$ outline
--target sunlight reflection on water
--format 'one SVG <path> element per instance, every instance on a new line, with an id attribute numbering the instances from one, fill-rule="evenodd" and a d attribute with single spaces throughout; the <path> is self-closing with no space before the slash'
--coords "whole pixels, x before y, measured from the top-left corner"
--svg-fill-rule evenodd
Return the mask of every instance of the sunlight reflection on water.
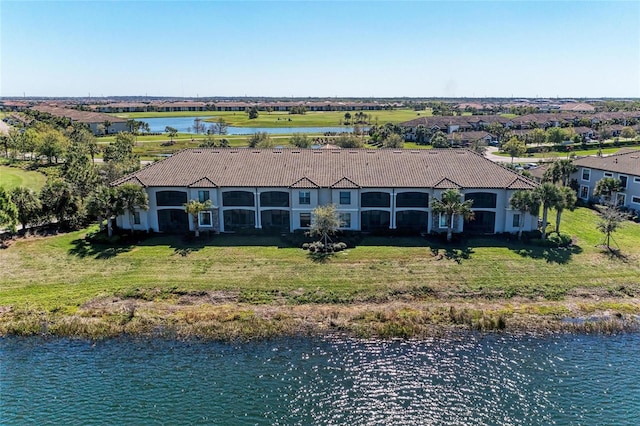
<path id="1" fill-rule="evenodd" d="M 549 337 L 465 334 L 451 337 L 417 341 L 386 341 L 343 338 L 309 339 L 283 339 L 237 344 L 126 339 L 91 342 L 61 339 L 9 338 L 0 340 L 0 424 L 42 423 L 46 422 L 84 424 L 184 424 L 203 423 L 226 424 L 485 424 L 498 425 L 527 424 L 631 424 L 640 412 L 640 367 L 635 363 L 640 334 L 625 334 L 612 336 L 560 335 Z"/>

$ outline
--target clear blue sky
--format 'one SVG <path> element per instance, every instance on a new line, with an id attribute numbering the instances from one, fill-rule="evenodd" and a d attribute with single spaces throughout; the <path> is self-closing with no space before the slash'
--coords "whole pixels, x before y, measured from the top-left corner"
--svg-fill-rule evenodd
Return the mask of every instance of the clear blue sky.
<path id="1" fill-rule="evenodd" d="M 640 1 L 543 1 L 533 2 L 511 1 L 440 2 L 332 1 L 232 1 L 130 1 L 47 1 L 41 2 L 0 0 L 0 96 L 104 96 L 127 95 L 180 96 L 313 96 L 394 97 L 399 96 L 536 97 L 640 97 Z"/>

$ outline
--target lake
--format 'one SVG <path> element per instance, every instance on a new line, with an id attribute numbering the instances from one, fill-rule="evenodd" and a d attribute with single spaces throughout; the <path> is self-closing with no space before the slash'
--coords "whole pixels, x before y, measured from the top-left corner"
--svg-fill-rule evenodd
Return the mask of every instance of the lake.
<path id="1" fill-rule="evenodd" d="M 338 133 L 345 132 L 352 132 L 353 128 L 349 126 L 321 127 L 284 127 L 276 128 L 254 127 L 237 127 L 229 126 L 227 130 L 227 135 L 240 135 L 253 134 L 259 132 L 265 132 L 276 135 L 289 135 L 294 133 L 323 134 L 326 132 L 334 132 Z M 194 119 L 197 118 L 204 120 L 211 117 L 161 117 L 159 118 L 142 118 L 138 121 L 143 121 L 149 124 L 151 132 L 158 133 L 163 133 L 168 125 L 177 129 L 179 133 L 189 133 L 189 131 L 194 125 Z M 212 122 L 203 122 L 207 127 L 215 123 Z M 366 126 L 363 130 L 369 130 Z"/>
<path id="2" fill-rule="evenodd" d="M 600 335 L 577 335 L 563 334 L 544 337 L 472 333 L 420 341 L 386 341 L 345 338 L 287 338 L 245 343 L 187 342 L 122 338 L 95 342 L 63 339 L 9 338 L 0 339 L 0 423 L 4 425 L 55 423 L 60 424 L 264 424 L 287 425 L 334 424 L 406 424 L 543 425 L 552 424 L 634 424 L 640 412 L 640 365 L 637 361 L 640 334 Z"/>

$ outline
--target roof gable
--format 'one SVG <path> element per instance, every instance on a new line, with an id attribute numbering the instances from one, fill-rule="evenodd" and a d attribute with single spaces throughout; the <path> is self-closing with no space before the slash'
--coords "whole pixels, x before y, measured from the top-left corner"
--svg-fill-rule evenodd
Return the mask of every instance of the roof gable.
<path id="1" fill-rule="evenodd" d="M 199 179 L 188 185 L 188 187 L 192 187 L 193 188 L 197 187 L 202 188 L 217 188 L 218 186 L 212 180 L 205 176 L 205 177 Z"/>
<path id="2" fill-rule="evenodd" d="M 146 186 L 137 176 L 133 175 L 129 175 L 113 183 L 112 186 L 120 186 L 126 184 L 130 184 L 139 186 L 143 187 L 147 187 Z"/>
<path id="3" fill-rule="evenodd" d="M 359 188 L 361 187 L 347 177 L 343 177 L 343 178 L 339 180 L 330 186 L 331 188 L 342 189 L 354 189 Z"/>
<path id="4" fill-rule="evenodd" d="M 436 183 L 433 187 L 437 189 L 458 189 L 462 188 L 462 186 L 453 181 L 448 178 L 443 177 L 441 180 Z"/>
<path id="5" fill-rule="evenodd" d="M 507 189 L 533 189 L 537 186 L 536 185 L 535 183 L 525 179 L 521 177 L 516 177 L 512 183 L 507 186 Z"/>
<path id="6" fill-rule="evenodd" d="M 314 188 L 319 188 L 319 185 L 312 181 L 308 178 L 307 177 L 303 177 L 298 180 L 291 185 L 290 184 L 290 188 L 301 188 L 305 189 Z"/>

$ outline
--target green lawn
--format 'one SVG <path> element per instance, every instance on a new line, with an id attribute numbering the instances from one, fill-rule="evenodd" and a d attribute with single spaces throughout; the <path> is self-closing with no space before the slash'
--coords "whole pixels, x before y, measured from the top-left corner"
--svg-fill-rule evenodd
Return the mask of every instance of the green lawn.
<path id="1" fill-rule="evenodd" d="M 202 111 L 204 112 L 159 112 L 112 114 L 122 118 L 133 118 L 137 119 L 163 117 L 194 116 L 216 116 L 208 121 L 215 121 L 221 117 L 231 126 L 238 127 L 335 127 L 343 124 L 345 112 L 338 111 L 316 112 L 311 112 L 301 115 L 284 112 L 260 112 L 258 118 L 250 120 L 247 114 L 243 112 Z M 372 116 L 371 125 L 377 123 L 382 124 L 387 122 L 398 123 L 410 120 L 418 117 L 431 115 L 431 111 L 416 111 L 408 109 L 400 109 L 396 110 L 363 111 Z M 357 111 L 350 111 L 351 116 Z"/>
<path id="2" fill-rule="evenodd" d="M 70 310 L 96 297 L 145 292 L 155 289 L 160 292 L 216 290 L 238 292 L 245 301 L 269 302 L 276 298 L 295 303 L 302 300 L 316 302 L 361 302 L 392 299 L 399 295 L 425 291 L 445 301 L 455 297 L 498 299 L 515 297 L 556 299 L 579 289 L 612 292 L 624 285 L 630 293 L 640 294 L 640 225 L 629 222 L 614 236 L 626 259 L 611 258 L 596 247 L 603 238 L 595 229 L 596 215 L 592 210 L 581 208 L 563 215 L 563 231 L 575 237 L 578 247 L 570 250 L 547 248 L 488 238 L 470 240 L 467 246 L 450 247 L 417 238 L 411 239 L 365 238 L 357 248 L 338 253 L 326 263 L 314 261 L 305 250 L 285 246 L 279 237 L 217 236 L 202 243 L 184 243 L 181 237 L 157 236 L 132 246 L 112 247 L 88 244 L 83 238 L 86 231 L 39 239 L 20 240 L 7 250 L 0 250 L 0 262 L 3 266 L 0 290 L 0 305 L 41 310 Z"/>
<path id="3" fill-rule="evenodd" d="M 551 152 L 530 154 L 526 154 L 525 157 L 536 158 L 566 158 L 570 155 L 573 154 L 577 156 L 582 156 L 597 155 L 599 149 L 589 149 L 587 150 L 576 150 L 569 152 Z M 602 154 L 608 155 L 613 154 L 617 152 L 622 148 L 618 147 L 615 147 L 613 148 L 608 148 L 602 149 Z M 510 155 L 505 152 L 499 151 L 494 154 L 510 158 Z M 630 146 L 625 148 L 640 150 L 640 146 Z"/>
<path id="4" fill-rule="evenodd" d="M 26 171 L 22 169 L 0 165 L 0 185 L 6 189 L 12 189 L 19 186 L 24 186 L 32 189 L 35 191 L 39 191 L 46 182 L 46 176 L 38 172 L 32 171 Z"/>

